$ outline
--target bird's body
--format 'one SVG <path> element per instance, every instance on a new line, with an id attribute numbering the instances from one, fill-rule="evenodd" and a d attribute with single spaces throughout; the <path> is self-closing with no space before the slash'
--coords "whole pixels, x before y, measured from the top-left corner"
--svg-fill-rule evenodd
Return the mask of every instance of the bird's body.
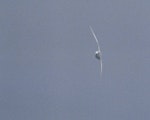
<path id="1" fill-rule="evenodd" d="M 100 74 L 102 74 L 102 55 L 99 44 L 98 40 L 94 32 L 94 31 L 91 26 L 89 26 L 90 30 L 91 30 L 92 34 L 94 37 L 97 44 L 98 49 L 95 53 L 95 57 L 100 61 Z"/>
<path id="2" fill-rule="evenodd" d="M 99 60 L 101 59 L 100 56 L 100 51 L 96 51 L 95 53 L 95 57 Z"/>

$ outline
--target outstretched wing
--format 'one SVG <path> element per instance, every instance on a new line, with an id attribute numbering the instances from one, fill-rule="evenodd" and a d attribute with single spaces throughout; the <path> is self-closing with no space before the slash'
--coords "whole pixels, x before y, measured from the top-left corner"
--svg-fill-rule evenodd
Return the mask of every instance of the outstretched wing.
<path id="1" fill-rule="evenodd" d="M 98 50 L 100 53 L 101 55 L 101 52 L 98 40 L 94 32 L 94 31 L 91 26 L 89 26 L 90 30 L 91 30 L 92 34 L 93 35 L 95 39 L 97 44 Z"/>
<path id="2" fill-rule="evenodd" d="M 89 26 L 90 30 L 91 30 L 92 34 L 94 37 L 96 41 L 99 53 L 100 59 L 100 69 L 102 75 L 102 55 L 99 44 L 98 40 L 94 32 L 94 31 L 91 26 Z"/>

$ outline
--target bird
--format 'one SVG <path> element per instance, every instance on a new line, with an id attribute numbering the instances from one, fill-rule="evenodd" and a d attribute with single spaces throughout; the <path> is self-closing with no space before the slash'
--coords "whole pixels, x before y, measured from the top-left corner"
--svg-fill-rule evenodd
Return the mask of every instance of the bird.
<path id="1" fill-rule="evenodd" d="M 97 46 L 97 50 L 95 52 L 95 57 L 99 60 L 100 64 L 100 75 L 102 75 L 102 53 L 100 47 L 99 42 L 92 27 L 89 25 L 90 30 L 96 42 Z"/>

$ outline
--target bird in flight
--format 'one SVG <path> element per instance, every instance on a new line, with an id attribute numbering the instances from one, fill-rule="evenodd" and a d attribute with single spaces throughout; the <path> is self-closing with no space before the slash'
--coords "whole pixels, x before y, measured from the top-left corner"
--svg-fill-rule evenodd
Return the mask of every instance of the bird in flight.
<path id="1" fill-rule="evenodd" d="M 100 73 L 102 76 L 102 53 L 101 52 L 99 43 L 97 38 L 94 32 L 94 31 L 90 25 L 89 27 L 91 32 L 96 42 L 98 49 L 95 53 L 95 57 L 100 61 Z"/>

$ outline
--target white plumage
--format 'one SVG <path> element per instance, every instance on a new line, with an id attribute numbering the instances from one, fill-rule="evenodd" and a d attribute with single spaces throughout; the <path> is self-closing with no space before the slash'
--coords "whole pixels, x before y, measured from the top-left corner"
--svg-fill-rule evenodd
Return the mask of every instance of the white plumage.
<path id="1" fill-rule="evenodd" d="M 102 75 L 102 53 L 101 52 L 99 43 L 97 38 L 94 32 L 94 31 L 91 26 L 89 26 L 90 30 L 91 30 L 92 34 L 95 39 L 98 49 L 95 53 L 95 57 L 100 61 L 100 72 Z"/>

